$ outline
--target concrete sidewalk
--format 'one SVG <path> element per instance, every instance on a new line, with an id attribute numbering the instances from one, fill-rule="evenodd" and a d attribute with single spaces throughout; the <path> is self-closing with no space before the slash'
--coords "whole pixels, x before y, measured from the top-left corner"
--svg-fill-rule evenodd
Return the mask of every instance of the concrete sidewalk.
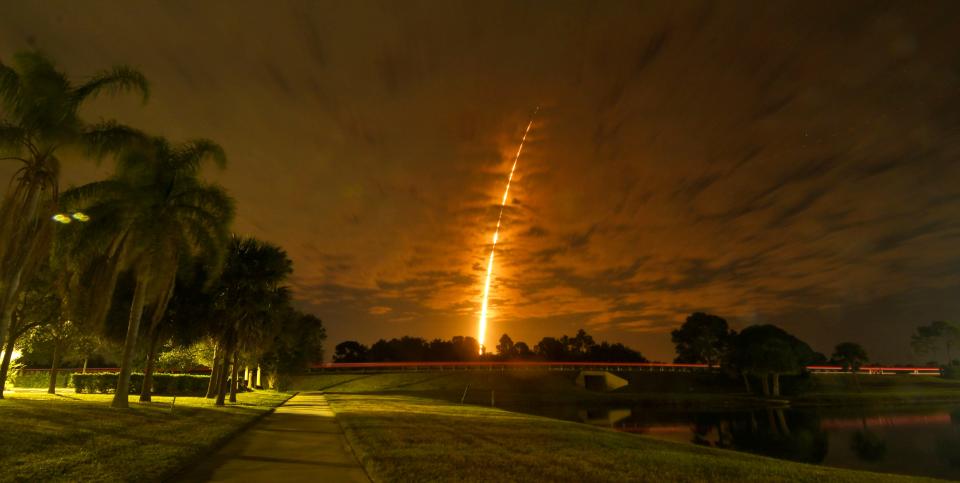
<path id="1" fill-rule="evenodd" d="M 355 458 L 331 409 L 322 393 L 302 393 L 293 397 L 250 429 L 236 437 L 217 453 L 193 470 L 175 479 L 179 481 L 223 481 L 268 482 L 307 481 L 343 482 L 369 482 L 367 475 Z"/>

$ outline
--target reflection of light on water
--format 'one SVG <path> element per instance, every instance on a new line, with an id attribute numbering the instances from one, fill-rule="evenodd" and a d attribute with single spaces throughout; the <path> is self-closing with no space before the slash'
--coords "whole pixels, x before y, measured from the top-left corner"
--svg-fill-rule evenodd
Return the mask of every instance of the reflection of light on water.
<path id="1" fill-rule="evenodd" d="M 884 427 L 916 426 L 931 425 L 943 425 L 951 423 L 951 417 L 949 413 L 936 413 L 938 414 L 918 415 L 899 415 L 868 417 L 864 420 L 858 419 L 823 419 L 821 423 L 821 428 L 826 429 L 858 429 L 862 427 L 864 423 L 868 426 L 873 427 L 879 426 Z"/>
<path id="2" fill-rule="evenodd" d="M 582 422 L 593 425 L 602 426 L 617 426 L 617 423 L 631 416 L 633 412 L 629 409 L 611 409 L 609 410 L 596 411 L 584 410 L 578 411 L 578 416 Z"/>
<path id="3" fill-rule="evenodd" d="M 576 421 L 667 441 L 713 447 L 827 466 L 960 480 L 960 420 L 960 405 L 911 411 L 896 407 L 878 407 L 868 411 L 873 414 L 864 418 L 859 411 L 848 409 L 786 409 L 782 420 L 776 419 L 776 409 L 737 410 L 717 412 L 706 410 L 675 410 L 659 411 L 636 406 L 629 417 L 621 418 L 627 409 L 600 407 L 586 408 L 574 406 L 572 411 L 558 411 L 557 407 L 551 405 L 551 411 L 537 414 Z"/>

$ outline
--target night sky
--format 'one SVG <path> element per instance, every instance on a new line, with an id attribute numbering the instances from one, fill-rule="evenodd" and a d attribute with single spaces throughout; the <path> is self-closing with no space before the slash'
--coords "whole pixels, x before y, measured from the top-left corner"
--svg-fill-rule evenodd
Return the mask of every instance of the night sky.
<path id="1" fill-rule="evenodd" d="M 488 339 L 507 333 L 529 343 L 585 328 L 597 338 L 626 343 L 653 359 L 672 360 L 669 332 L 694 310 L 724 315 L 736 329 L 754 323 L 775 322 L 828 354 L 842 340 L 860 341 L 876 361 L 911 362 L 909 334 L 919 323 L 960 319 L 960 2 L 677 2 L 438 2 L 83 2 L 0 2 L 0 59 L 30 46 L 41 48 L 78 78 L 118 62 L 138 66 L 153 83 L 153 95 L 145 107 L 134 97 L 98 101 L 87 111 L 90 121 L 105 115 L 173 139 L 209 137 L 225 146 L 231 165 L 208 176 L 227 187 L 239 203 L 235 231 L 281 244 L 296 263 L 292 285 L 302 306 L 324 319 L 332 345 L 347 338 L 366 342 L 408 334 L 432 338 L 475 334 L 488 247 L 512 156 L 534 107 L 542 105 L 517 169 L 498 246 Z M 64 186 L 109 174 L 109 166 L 73 159 L 64 170 Z"/>

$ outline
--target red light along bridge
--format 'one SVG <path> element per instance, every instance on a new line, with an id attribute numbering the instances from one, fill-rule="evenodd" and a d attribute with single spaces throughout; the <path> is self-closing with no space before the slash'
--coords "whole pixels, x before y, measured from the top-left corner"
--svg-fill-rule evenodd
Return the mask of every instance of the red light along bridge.
<path id="1" fill-rule="evenodd" d="M 412 371 L 505 370 L 522 370 L 539 369 L 563 371 L 568 370 L 642 371 L 649 372 L 701 372 L 719 370 L 719 367 L 696 363 L 618 362 L 569 362 L 523 361 L 496 362 L 490 361 L 465 362 L 374 362 L 352 363 L 324 363 L 311 365 L 311 372 L 383 372 Z M 865 366 L 860 368 L 857 374 L 878 375 L 902 374 L 921 375 L 940 375 L 940 367 L 888 366 Z M 843 373 L 843 367 L 837 365 L 811 365 L 806 368 L 813 373 Z"/>
<path id="2" fill-rule="evenodd" d="M 667 372 L 703 372 L 720 370 L 718 366 L 697 363 L 576 362 L 520 361 L 497 362 L 491 361 L 461 362 L 375 362 L 353 363 L 325 363 L 313 364 L 310 368 L 310 372 L 370 372 L 488 370 L 524 370 L 539 369 L 563 371 L 584 370 Z M 857 374 L 874 375 L 909 374 L 914 375 L 941 375 L 940 367 L 887 366 L 865 366 L 860 368 Z M 809 365 L 806 369 L 813 373 L 844 373 L 843 367 L 836 365 Z M 211 369 L 202 367 L 184 371 L 173 371 L 178 373 L 197 374 L 209 374 Z M 119 368 L 87 368 L 85 373 L 112 372 L 119 372 Z M 50 371 L 45 368 L 25 368 L 18 371 L 22 374 L 41 373 Z M 82 372 L 81 368 L 62 368 L 57 371 L 64 374 Z"/>

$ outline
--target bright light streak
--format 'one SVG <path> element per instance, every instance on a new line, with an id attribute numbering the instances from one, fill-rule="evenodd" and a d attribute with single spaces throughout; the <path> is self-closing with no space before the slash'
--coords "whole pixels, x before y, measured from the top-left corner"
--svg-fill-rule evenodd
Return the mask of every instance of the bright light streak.
<path id="1" fill-rule="evenodd" d="M 72 218 L 78 221 L 83 222 L 89 221 L 89 216 L 81 212 L 76 212 L 72 214 Z"/>
<path id="2" fill-rule="evenodd" d="M 51 219 L 54 221 L 64 224 L 68 224 L 72 221 L 70 217 L 66 215 L 58 213 L 58 214 L 53 215 Z"/>
<path id="3" fill-rule="evenodd" d="M 533 118 L 539 110 L 539 105 L 534 112 L 524 132 L 513 162 L 508 178 L 503 196 L 501 200 L 500 210 L 495 231 L 492 238 L 492 244 L 487 267 L 481 307 L 481 312 L 478 327 L 478 340 L 482 354 L 487 326 L 488 301 L 493 269 L 495 251 L 499 236 L 499 230 L 501 226 L 503 211 L 508 198 L 509 191 L 511 184 L 525 141 L 533 123 Z"/>

